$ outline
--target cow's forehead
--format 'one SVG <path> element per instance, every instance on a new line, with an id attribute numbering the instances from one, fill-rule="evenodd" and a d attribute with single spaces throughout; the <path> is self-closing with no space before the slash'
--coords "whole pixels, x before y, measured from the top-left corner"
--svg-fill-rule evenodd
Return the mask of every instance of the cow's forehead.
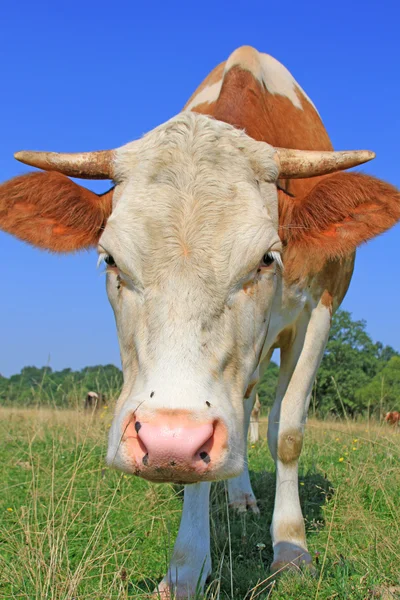
<path id="1" fill-rule="evenodd" d="M 159 269 L 161 263 L 170 265 L 178 262 L 183 258 L 192 263 L 227 263 L 233 260 L 233 269 L 237 269 L 237 263 L 251 261 L 251 247 L 255 253 L 266 251 L 270 242 L 277 235 L 273 217 L 276 212 L 277 197 L 275 183 L 277 171 L 273 157 L 274 149 L 267 145 L 261 147 L 242 132 L 228 125 L 203 116 L 187 112 L 180 115 L 148 134 L 140 140 L 118 150 L 116 171 L 119 184 L 116 189 L 114 209 L 100 243 L 119 255 L 123 261 L 127 253 L 134 258 L 136 269 L 140 263 L 146 270 Z M 259 180 L 268 181 L 261 184 L 263 189 L 261 194 Z"/>
<path id="2" fill-rule="evenodd" d="M 135 175 L 141 173 L 149 178 L 157 178 L 163 170 L 178 170 L 181 165 L 186 167 L 190 165 L 192 169 L 178 175 L 187 175 L 187 180 L 193 175 L 193 168 L 197 171 L 198 179 L 202 176 L 201 168 L 213 166 L 214 170 L 241 179 L 251 176 L 251 170 L 264 180 L 275 181 L 277 177 L 277 167 L 273 159 L 275 150 L 269 144 L 256 142 L 242 131 L 230 125 L 207 116 L 187 111 L 185 111 L 148 133 L 141 139 L 130 143 L 117 150 L 115 168 L 117 180 L 124 181 Z"/>

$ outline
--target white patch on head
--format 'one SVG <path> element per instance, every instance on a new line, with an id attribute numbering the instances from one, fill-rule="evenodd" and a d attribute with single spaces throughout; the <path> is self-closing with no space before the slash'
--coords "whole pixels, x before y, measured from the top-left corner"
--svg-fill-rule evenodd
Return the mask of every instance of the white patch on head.
<path id="1" fill-rule="evenodd" d="M 222 82 L 222 78 L 221 80 L 202 89 L 192 100 L 186 107 L 185 110 L 190 110 L 199 105 L 203 103 L 208 103 L 210 104 L 214 102 L 218 99 L 221 90 Z"/>
<path id="2" fill-rule="evenodd" d="M 287 97 L 295 107 L 303 110 L 301 99 L 302 94 L 319 114 L 314 104 L 286 67 L 273 57 L 264 53 L 260 53 L 252 47 L 243 47 L 235 51 L 229 58 L 225 67 L 225 74 L 234 66 L 238 65 L 245 69 L 250 71 L 259 81 L 263 83 L 268 91 L 272 94 L 281 95 Z"/>

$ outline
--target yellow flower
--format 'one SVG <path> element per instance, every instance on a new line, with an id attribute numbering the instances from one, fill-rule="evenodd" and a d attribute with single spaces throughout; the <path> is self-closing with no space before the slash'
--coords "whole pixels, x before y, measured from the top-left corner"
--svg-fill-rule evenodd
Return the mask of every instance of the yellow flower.
<path id="1" fill-rule="evenodd" d="M 343 462 L 344 460 L 343 456 L 342 458 L 341 456 L 339 459 L 339 462 Z"/>
<path id="2" fill-rule="evenodd" d="M 348 452 L 345 452 L 344 455 L 347 456 L 348 454 Z"/>
<path id="3" fill-rule="evenodd" d="M 355 451 L 358 449 L 356 447 L 352 447 L 352 450 Z"/>
<path id="4" fill-rule="evenodd" d="M 129 477 L 127 475 L 123 475 L 123 477 L 127 479 Z"/>
<path id="5" fill-rule="evenodd" d="M 304 482 L 300 482 L 300 485 L 303 486 L 305 485 Z"/>
<path id="6" fill-rule="evenodd" d="M 338 443 L 339 439 L 340 438 L 335 438 L 335 442 L 336 440 Z"/>
<path id="7" fill-rule="evenodd" d="M 358 442 L 358 438 L 354 439 L 353 438 L 353 443 L 357 443 Z"/>
<path id="8" fill-rule="evenodd" d="M 9 512 L 13 512 L 13 510 L 10 506 L 9 508 L 7 508 L 8 513 Z"/>
<path id="9" fill-rule="evenodd" d="M 255 448 L 255 445 L 251 445 L 251 448 Z"/>

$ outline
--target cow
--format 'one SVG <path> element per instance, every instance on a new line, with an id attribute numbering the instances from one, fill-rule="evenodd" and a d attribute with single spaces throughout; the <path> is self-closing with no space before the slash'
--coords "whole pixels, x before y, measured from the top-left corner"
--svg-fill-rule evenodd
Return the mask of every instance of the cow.
<path id="1" fill-rule="evenodd" d="M 107 293 L 115 315 L 124 379 L 109 435 L 107 462 L 111 466 L 154 482 L 185 483 L 182 519 L 168 571 L 158 587 L 159 595 L 187 598 L 204 585 L 211 571 L 209 513 L 210 481 L 228 479 L 229 501 L 239 510 L 258 511 L 247 468 L 246 438 L 257 382 L 262 375 L 275 348 L 280 348 L 280 370 L 276 399 L 269 416 L 267 440 L 276 466 L 276 493 L 271 528 L 274 555 L 271 570 L 311 565 L 298 491 L 298 467 L 311 391 L 328 337 L 332 315 L 343 300 L 352 276 L 356 247 L 393 226 L 400 218 L 400 194 L 392 185 L 365 174 L 344 171 L 374 158 L 373 151 L 335 152 L 316 108 L 288 70 L 271 56 L 244 45 L 210 73 L 179 114 L 139 139 L 114 150 L 70 154 L 24 151 L 16 153 L 17 160 L 44 170 L 16 177 L 0 186 L 0 228 L 40 248 L 65 253 L 96 246 L 107 272 Z M 68 178 L 112 179 L 111 189 L 100 196 Z"/>
<path id="2" fill-rule="evenodd" d="M 99 410 L 101 406 L 104 406 L 106 402 L 106 396 L 100 392 L 100 394 L 93 391 L 89 391 L 85 399 L 84 403 L 84 407 L 85 411 L 93 412 Z"/>
<path id="3" fill-rule="evenodd" d="M 400 425 L 400 412 L 398 411 L 390 411 L 392 412 L 387 412 L 384 421 L 391 425 L 398 426 Z"/>

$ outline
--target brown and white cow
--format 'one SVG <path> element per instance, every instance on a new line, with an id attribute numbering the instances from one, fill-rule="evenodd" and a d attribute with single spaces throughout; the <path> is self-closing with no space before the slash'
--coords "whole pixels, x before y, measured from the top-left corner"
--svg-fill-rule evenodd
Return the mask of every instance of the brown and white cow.
<path id="1" fill-rule="evenodd" d="M 400 426 L 400 412 L 398 411 L 390 411 L 392 412 L 387 412 L 384 419 L 388 424 L 396 426 Z"/>
<path id="2" fill-rule="evenodd" d="M 400 195 L 394 187 L 371 176 L 335 171 L 357 165 L 373 157 L 369 152 L 335 153 L 316 109 L 289 72 L 273 58 L 248 47 L 239 48 L 207 77 L 180 114 L 138 140 L 116 150 L 71 155 L 27 152 L 17 153 L 16 158 L 44 170 L 7 181 L 0 189 L 0 227 L 37 246 L 57 252 L 67 252 L 95 245 L 107 265 L 107 292 L 115 314 L 124 372 L 124 384 L 109 434 L 108 464 L 151 480 L 193 483 L 185 487 L 183 515 L 170 567 L 159 589 L 167 595 L 172 588 L 184 599 L 204 583 L 211 570 L 208 506 L 210 480 L 229 478 L 230 502 L 242 511 L 246 506 L 258 511 L 248 475 L 245 442 L 255 391 L 250 391 L 265 368 L 274 348 L 280 348 L 281 360 L 277 397 L 269 418 L 268 443 L 276 464 L 276 497 L 271 529 L 274 551 L 273 571 L 289 564 L 310 563 L 298 491 L 298 466 L 311 389 L 328 337 L 332 314 L 344 297 L 352 276 L 355 247 L 393 226 L 400 217 Z M 101 197 L 65 177 L 112 178 L 115 187 Z"/>
<path id="3" fill-rule="evenodd" d="M 106 398 L 105 394 L 92 391 L 89 391 L 85 399 L 84 404 L 84 410 L 90 412 L 98 411 L 102 406 L 104 407 L 106 403 Z"/>

